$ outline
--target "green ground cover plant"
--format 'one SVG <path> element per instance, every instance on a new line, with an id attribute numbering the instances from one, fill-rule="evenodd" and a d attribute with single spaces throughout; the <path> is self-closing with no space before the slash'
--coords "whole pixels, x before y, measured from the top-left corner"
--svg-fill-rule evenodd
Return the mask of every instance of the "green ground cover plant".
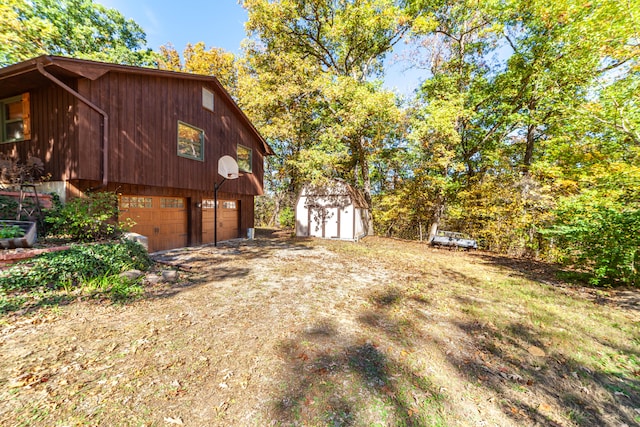
<path id="1" fill-rule="evenodd" d="M 136 242 L 124 240 L 123 241 L 100 244 L 82 245 L 73 246 L 67 250 L 43 254 L 24 262 L 16 264 L 0 273 L 0 312 L 15 311 L 36 295 L 38 302 L 60 291 L 67 294 L 80 290 L 104 292 L 119 301 L 140 293 L 141 289 L 139 282 L 120 277 L 120 273 L 131 269 L 144 270 L 150 268 L 151 262 L 144 248 Z"/>

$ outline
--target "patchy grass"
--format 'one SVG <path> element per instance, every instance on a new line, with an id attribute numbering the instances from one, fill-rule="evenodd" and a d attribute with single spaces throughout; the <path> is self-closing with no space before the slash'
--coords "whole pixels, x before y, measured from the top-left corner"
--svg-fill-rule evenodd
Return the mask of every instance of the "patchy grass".
<path id="1" fill-rule="evenodd" d="M 190 248 L 165 254 L 163 261 L 178 265 L 189 278 L 179 284 L 150 286 L 132 305 L 98 305 L 91 299 L 75 304 L 42 305 L 39 310 L 21 315 L 10 312 L 0 320 L 0 372 L 0 425 L 179 425 L 442 426 L 502 425 L 618 426 L 640 424 L 640 298 L 636 290 L 598 292 L 560 281 L 553 266 L 472 252 L 438 250 L 416 243 L 370 237 L 359 243 L 269 237 L 212 247 Z M 97 292 L 107 287 L 98 280 L 92 286 Z"/>

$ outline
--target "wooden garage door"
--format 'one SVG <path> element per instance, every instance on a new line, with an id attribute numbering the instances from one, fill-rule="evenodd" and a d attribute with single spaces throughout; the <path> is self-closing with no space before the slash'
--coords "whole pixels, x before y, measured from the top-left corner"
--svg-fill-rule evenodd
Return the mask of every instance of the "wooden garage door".
<path id="1" fill-rule="evenodd" d="M 239 237 L 239 202 L 230 200 L 219 200 L 218 221 L 218 232 L 217 241 L 223 241 Z M 203 243 L 210 243 L 214 242 L 214 200 L 203 200 Z"/>
<path id="2" fill-rule="evenodd" d="M 186 201 L 184 198 L 166 197 L 132 196 L 124 195 L 120 197 L 119 210 L 119 220 L 123 221 L 130 217 L 136 223 L 130 230 L 148 237 L 149 252 L 187 246 L 188 240 L 188 233 Z"/>

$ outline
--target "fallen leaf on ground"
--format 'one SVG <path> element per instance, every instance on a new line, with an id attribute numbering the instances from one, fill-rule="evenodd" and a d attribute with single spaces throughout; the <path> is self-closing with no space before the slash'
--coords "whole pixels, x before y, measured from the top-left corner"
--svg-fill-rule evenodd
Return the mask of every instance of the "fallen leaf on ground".
<path id="1" fill-rule="evenodd" d="M 538 411 L 545 412 L 549 412 L 552 410 L 551 406 L 545 403 L 541 403 L 538 407 Z"/>
<path id="2" fill-rule="evenodd" d="M 536 346 L 531 346 L 527 349 L 530 354 L 536 357 L 545 357 L 546 355 L 545 351 L 542 349 Z"/>

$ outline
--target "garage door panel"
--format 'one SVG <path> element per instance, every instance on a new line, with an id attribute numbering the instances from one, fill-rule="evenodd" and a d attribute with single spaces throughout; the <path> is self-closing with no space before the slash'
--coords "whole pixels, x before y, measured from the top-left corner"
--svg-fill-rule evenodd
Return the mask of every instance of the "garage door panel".
<path id="1" fill-rule="evenodd" d="M 119 221 L 123 221 L 130 217 L 136 223 L 130 230 L 148 237 L 149 252 L 186 246 L 188 242 L 188 228 L 186 202 L 185 198 L 172 198 L 129 196 L 122 195 L 120 199 Z M 144 198 L 144 204 L 140 200 Z M 182 207 L 172 207 L 178 205 Z"/>
<path id="2" fill-rule="evenodd" d="M 218 219 L 217 240 L 222 241 L 237 238 L 239 233 L 239 215 L 238 202 L 230 200 L 218 200 L 218 207 L 219 205 L 217 221 Z M 214 242 L 214 220 L 215 212 L 213 208 L 214 205 L 213 200 L 203 200 L 203 213 L 202 217 L 203 231 L 203 243 L 210 243 Z"/>

